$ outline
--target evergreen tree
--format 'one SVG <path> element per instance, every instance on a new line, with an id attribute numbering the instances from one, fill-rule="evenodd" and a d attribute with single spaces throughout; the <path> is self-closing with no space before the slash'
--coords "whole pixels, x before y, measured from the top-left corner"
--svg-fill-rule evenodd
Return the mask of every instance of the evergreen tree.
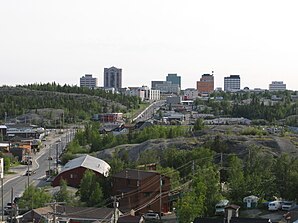
<path id="1" fill-rule="evenodd" d="M 238 203 L 239 205 L 242 201 L 243 196 L 244 197 L 246 192 L 245 187 L 245 182 L 243 168 L 243 163 L 241 159 L 240 159 L 235 155 L 234 155 L 230 157 L 228 164 L 228 176 L 229 196 L 232 201 Z"/>

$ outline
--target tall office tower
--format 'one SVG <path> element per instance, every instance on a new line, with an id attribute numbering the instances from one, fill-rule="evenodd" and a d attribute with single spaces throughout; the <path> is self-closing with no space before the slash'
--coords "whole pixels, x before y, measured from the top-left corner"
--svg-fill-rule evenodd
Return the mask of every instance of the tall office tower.
<path id="1" fill-rule="evenodd" d="M 112 68 L 104 68 L 104 88 L 113 88 L 118 89 L 122 88 L 122 69 L 119 69 L 115 67 L 110 67 Z"/>
<path id="2" fill-rule="evenodd" d="M 181 76 L 177 76 L 177 74 L 168 74 L 167 78 L 166 76 L 166 81 L 169 81 L 173 83 L 171 84 L 175 84 L 178 85 L 181 90 Z"/>
<path id="3" fill-rule="evenodd" d="M 271 85 L 270 83 L 269 86 L 269 91 L 285 91 L 286 89 L 286 84 L 283 83 L 283 81 L 272 81 Z"/>
<path id="4" fill-rule="evenodd" d="M 82 76 L 80 79 L 80 87 L 96 88 L 98 86 L 98 82 L 97 78 L 93 78 L 92 75 L 93 74 L 85 74 L 85 76 Z"/>
<path id="5" fill-rule="evenodd" d="M 224 91 L 232 92 L 235 91 L 239 91 L 240 89 L 240 76 L 238 75 L 231 75 L 228 77 L 224 77 Z"/>
<path id="6" fill-rule="evenodd" d="M 208 94 L 214 91 L 214 79 L 213 72 L 212 70 L 212 75 L 208 74 L 203 74 L 201 78 L 200 77 L 200 81 L 197 81 L 197 89 L 200 94 Z"/>
<path id="7" fill-rule="evenodd" d="M 163 82 L 165 81 L 151 81 L 151 88 L 154 89 L 156 88 L 156 85 L 161 84 L 165 83 Z"/>

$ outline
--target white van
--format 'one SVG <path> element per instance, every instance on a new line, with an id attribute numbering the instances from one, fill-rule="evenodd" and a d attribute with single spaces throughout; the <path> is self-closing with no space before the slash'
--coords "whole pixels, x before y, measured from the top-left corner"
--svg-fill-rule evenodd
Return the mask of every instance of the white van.
<path id="1" fill-rule="evenodd" d="M 271 211 L 276 211 L 281 209 L 282 207 L 282 202 L 280 201 L 273 201 L 269 203 L 268 206 L 268 210 Z"/>
<path id="2" fill-rule="evenodd" d="M 225 207 L 229 204 L 229 201 L 227 200 L 220 200 L 215 206 L 215 215 L 223 215 L 225 211 Z"/>

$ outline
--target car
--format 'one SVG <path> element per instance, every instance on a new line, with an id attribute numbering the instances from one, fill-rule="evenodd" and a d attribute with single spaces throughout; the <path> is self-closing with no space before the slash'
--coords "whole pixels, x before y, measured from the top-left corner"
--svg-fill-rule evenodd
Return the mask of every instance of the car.
<path id="1" fill-rule="evenodd" d="M 12 209 L 12 205 L 14 204 L 10 203 L 7 203 L 6 207 L 4 209 L 4 213 L 5 215 L 9 215 Z"/>
<path id="2" fill-rule="evenodd" d="M 53 160 L 53 158 L 54 157 L 50 156 L 49 155 L 48 160 Z"/>
<path id="3" fill-rule="evenodd" d="M 282 205 L 282 210 L 285 211 L 289 211 L 294 205 L 295 207 L 295 203 L 292 201 L 284 201 Z"/>
<path id="4" fill-rule="evenodd" d="M 276 211 L 281 209 L 282 207 L 282 202 L 280 201 L 273 201 L 269 203 L 268 206 L 268 210 L 271 211 Z"/>
<path id="5" fill-rule="evenodd" d="M 25 174 L 27 177 L 29 175 L 30 176 L 36 173 L 36 171 L 34 170 L 27 170 Z"/>
<path id="6" fill-rule="evenodd" d="M 148 219 L 153 219 L 160 220 L 161 219 L 159 213 L 148 211 L 150 212 L 145 213 L 143 216 L 145 220 Z"/>

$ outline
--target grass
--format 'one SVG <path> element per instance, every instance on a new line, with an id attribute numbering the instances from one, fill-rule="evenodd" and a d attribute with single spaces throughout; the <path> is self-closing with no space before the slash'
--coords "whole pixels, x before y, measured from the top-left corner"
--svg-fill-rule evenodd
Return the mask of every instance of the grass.
<path id="1" fill-rule="evenodd" d="M 16 174 L 16 172 L 10 171 L 5 171 L 4 174 Z"/>

